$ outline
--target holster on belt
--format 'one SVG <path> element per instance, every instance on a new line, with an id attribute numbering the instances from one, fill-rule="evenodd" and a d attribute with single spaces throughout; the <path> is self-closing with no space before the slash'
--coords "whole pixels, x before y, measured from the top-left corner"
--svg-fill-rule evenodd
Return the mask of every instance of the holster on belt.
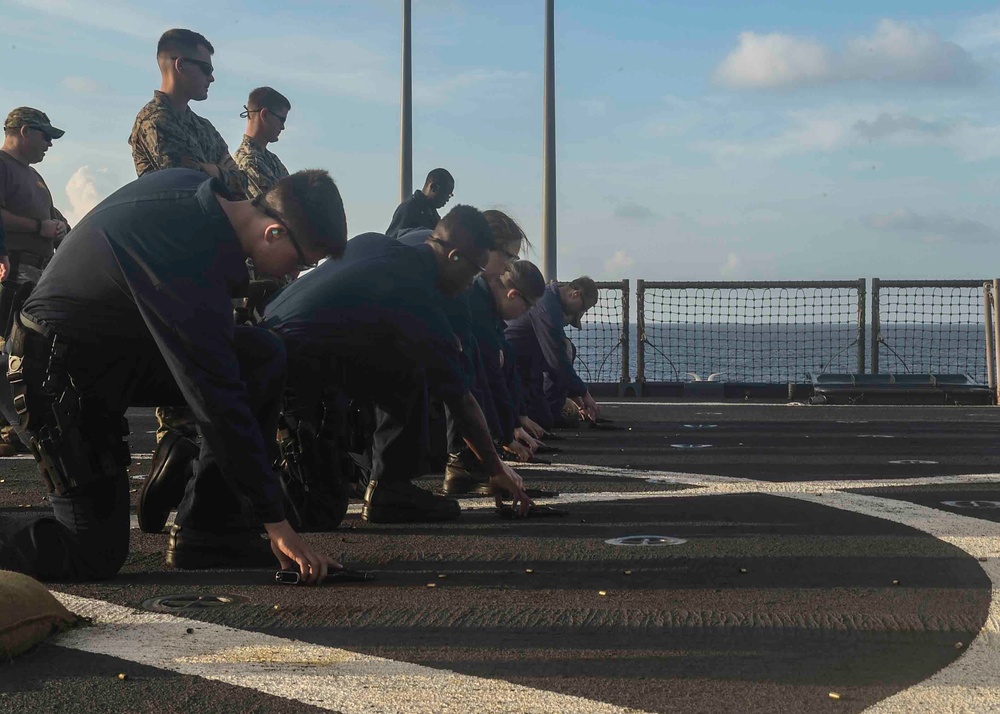
<path id="1" fill-rule="evenodd" d="M 92 450 L 87 446 L 81 434 L 80 397 L 66 369 L 68 344 L 53 333 L 47 333 L 39 326 L 24 318 L 34 329 L 26 327 L 19 313 L 15 313 L 10 341 L 7 375 L 21 427 L 29 434 L 28 447 L 40 465 L 42 478 L 49 490 L 62 495 L 96 480 L 100 476 L 91 463 Z"/>

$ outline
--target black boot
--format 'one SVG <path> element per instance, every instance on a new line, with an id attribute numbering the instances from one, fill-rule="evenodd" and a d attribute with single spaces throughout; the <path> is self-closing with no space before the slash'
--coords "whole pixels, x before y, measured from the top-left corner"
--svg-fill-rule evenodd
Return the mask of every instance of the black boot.
<path id="1" fill-rule="evenodd" d="M 216 568 L 277 568 L 279 563 L 270 546 L 270 541 L 257 532 L 251 531 L 240 531 L 228 533 L 221 533 L 193 530 L 175 525 L 171 529 L 166 552 L 166 562 L 168 566 L 186 570 Z"/>
<path id="2" fill-rule="evenodd" d="M 366 522 L 381 523 L 437 522 L 455 520 L 460 516 L 461 508 L 456 500 L 438 495 L 417 486 L 408 481 L 392 482 L 372 481 L 366 491 L 362 511 L 362 517 Z"/>
<path id="3" fill-rule="evenodd" d="M 186 486 L 192 475 L 193 463 L 199 453 L 199 448 L 195 443 L 176 432 L 169 431 L 162 438 L 153 456 L 151 468 L 141 491 L 137 508 L 139 526 L 142 531 L 148 533 L 158 533 L 162 532 L 170 512 L 179 505 L 183 497 Z"/>

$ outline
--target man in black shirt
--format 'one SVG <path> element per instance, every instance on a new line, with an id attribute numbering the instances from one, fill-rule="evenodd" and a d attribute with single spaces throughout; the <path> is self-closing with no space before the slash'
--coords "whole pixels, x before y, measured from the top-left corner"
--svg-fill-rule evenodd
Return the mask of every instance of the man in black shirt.
<path id="1" fill-rule="evenodd" d="M 318 419 L 324 389 L 327 393 L 326 410 L 345 404 L 348 398 L 374 402 L 377 411 L 370 478 L 361 515 L 369 522 L 441 521 L 457 518 L 461 511 L 456 501 L 424 491 L 409 481 L 419 475 L 424 419 L 424 388 L 445 403 L 455 416 L 470 447 L 486 465 L 499 502 L 502 493 L 510 494 L 523 513 L 531 506 L 520 477 L 498 458 L 482 412 L 471 392 L 462 364 L 460 348 L 443 306 L 444 298 L 464 292 L 485 265 L 493 238 L 482 214 L 468 205 L 453 208 L 422 245 L 411 247 L 377 233 L 363 234 L 349 241 L 343 261 L 328 262 L 286 288 L 266 309 L 265 324 L 283 337 L 288 355 L 288 382 L 285 414 L 308 421 Z"/>
<path id="2" fill-rule="evenodd" d="M 436 168 L 428 174 L 422 191 L 417 191 L 409 198 L 403 201 L 396 209 L 386 233 L 389 238 L 398 238 L 408 231 L 422 228 L 427 229 L 434 229 L 440 220 L 438 210 L 448 203 L 454 192 L 455 182 L 451 174 L 443 168 Z"/>
<path id="3" fill-rule="evenodd" d="M 222 183 L 190 169 L 168 169 L 140 178 L 108 197 L 71 231 L 20 312 L 7 345 L 8 375 L 17 409 L 50 494 L 54 514 L 0 526 L 0 567 L 58 581 L 114 577 L 127 556 L 129 537 L 129 494 L 126 407 L 187 403 L 203 436 L 200 456 L 182 499 L 167 550 L 167 563 L 184 568 L 278 564 L 283 568 L 299 567 L 305 582 L 318 583 L 336 563 L 307 545 L 285 520 L 280 481 L 273 469 L 275 429 L 284 379 L 284 352 L 280 340 L 262 329 L 234 326 L 231 300 L 247 286 L 246 258 L 267 276 L 293 274 L 327 256 L 340 256 L 346 241 L 346 221 L 339 192 L 325 171 L 304 171 L 285 178 L 255 202 L 231 200 Z M 269 543 L 258 535 L 262 525 L 270 537 Z"/>

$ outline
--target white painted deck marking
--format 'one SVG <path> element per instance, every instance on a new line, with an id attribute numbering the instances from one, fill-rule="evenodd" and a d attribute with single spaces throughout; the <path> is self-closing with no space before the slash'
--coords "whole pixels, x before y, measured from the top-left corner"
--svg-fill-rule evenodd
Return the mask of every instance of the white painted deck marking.
<path id="1" fill-rule="evenodd" d="M 204 623 L 167 614 L 147 612 L 63 593 L 53 593 L 68 609 L 92 619 L 95 626 L 64 633 L 52 641 L 59 646 L 113 657 L 246 688 L 345 714 L 365 714 L 371 712 L 402 712 L 420 714 L 475 712 L 482 714 L 563 714 L 567 712 L 591 712 L 595 714 L 641 714 L 641 711 L 554 692 L 529 688 L 499 680 L 476 677 L 253 632 Z"/>
<path id="2" fill-rule="evenodd" d="M 235 629 L 197 623 L 195 635 L 180 635 L 192 621 L 167 615 L 146 613 L 103 602 L 60 593 L 56 594 L 69 608 L 93 618 L 99 627 L 67 633 L 55 641 L 59 645 L 112 656 L 211 679 L 349 714 L 371 711 L 444 712 L 475 710 L 481 712 L 620 712 L 633 711 L 590 700 L 358 654 Z M 843 492 L 852 489 L 1000 483 L 1000 474 L 949 475 L 906 479 L 770 482 L 743 478 L 567 464 L 524 468 L 643 480 L 655 479 L 665 484 L 688 486 L 685 490 L 630 492 L 573 493 L 540 502 L 556 504 L 748 494 L 772 494 L 897 522 L 918 529 L 987 561 L 981 565 L 994 586 L 986 624 L 960 658 L 931 677 L 867 709 L 872 714 L 1000 711 L 1000 524 L 946 512 L 903 501 Z M 466 511 L 493 508 L 489 498 L 477 503 L 462 503 Z M 382 687 L 387 677 L 393 677 L 393 688 Z"/>

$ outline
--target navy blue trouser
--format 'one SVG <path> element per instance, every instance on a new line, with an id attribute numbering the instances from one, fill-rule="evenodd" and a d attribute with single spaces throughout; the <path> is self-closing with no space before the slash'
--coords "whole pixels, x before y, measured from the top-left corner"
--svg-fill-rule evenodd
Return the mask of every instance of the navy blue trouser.
<path id="1" fill-rule="evenodd" d="M 554 421 L 552 409 L 545 392 L 545 375 L 546 363 L 541 353 L 524 354 L 519 351 L 516 356 L 516 368 L 527 416 L 543 428 L 547 430 L 552 428 Z"/>
<path id="2" fill-rule="evenodd" d="M 375 426 L 369 455 L 372 481 L 404 481 L 420 476 L 428 441 L 428 404 L 426 379 L 422 371 L 413 371 L 398 363 L 386 364 L 385 360 L 372 360 L 359 353 L 350 358 L 336 357 L 320 343 L 287 338 L 286 342 L 288 373 L 286 404 L 295 404 L 294 416 L 306 420 L 315 420 L 321 399 L 327 398 L 327 409 L 344 409 L 350 400 L 375 407 Z M 337 422 L 346 423 L 346 414 L 336 415 Z"/>
<path id="3" fill-rule="evenodd" d="M 0 525 L 0 568 L 22 572 L 43 580 L 87 580 L 114 577 L 127 558 L 130 532 L 128 460 L 122 419 L 128 406 L 183 405 L 179 389 L 154 343 L 101 344 L 100 348 L 71 345 L 68 368 L 81 397 L 81 430 L 83 438 L 94 447 L 96 461 L 102 461 L 102 452 L 119 458 L 113 466 L 101 470 L 96 479 L 63 495 L 49 494 L 53 515 L 2 518 Z M 275 335 L 257 328 L 237 327 L 233 340 L 242 376 L 247 386 L 250 406 L 261 426 L 265 443 L 273 446 L 284 379 L 283 345 Z M 224 477 L 205 439 L 202 450 L 178 512 L 177 523 L 195 529 L 221 532 L 257 527 Z M 29 428 L 50 417 L 40 387 L 43 370 L 26 370 Z M 47 343 L 33 335 L 26 346 L 26 360 L 48 360 Z"/>

